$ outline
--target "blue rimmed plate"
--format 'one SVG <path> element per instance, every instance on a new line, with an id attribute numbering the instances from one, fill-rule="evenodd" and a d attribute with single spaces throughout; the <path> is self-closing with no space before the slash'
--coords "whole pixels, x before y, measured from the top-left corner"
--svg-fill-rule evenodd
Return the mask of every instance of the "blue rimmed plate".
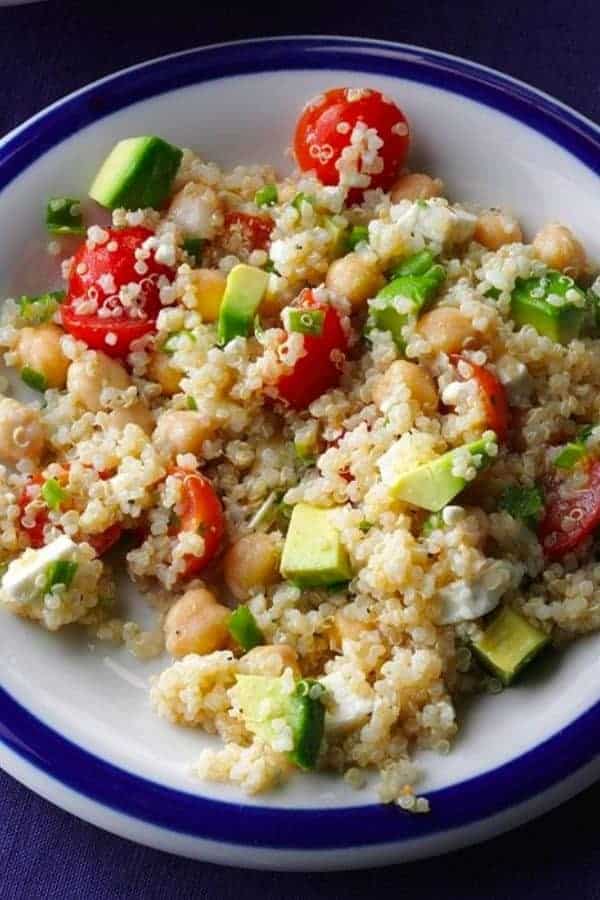
<path id="1" fill-rule="evenodd" d="M 325 869 L 391 863 L 438 853 L 497 834 L 561 802 L 592 781 L 600 772 L 600 639 L 580 641 L 520 685 L 498 696 L 477 699 L 464 711 L 460 737 L 449 756 L 422 755 L 432 813 L 417 817 L 377 804 L 371 787 L 356 793 L 339 778 L 299 775 L 289 786 L 266 797 L 247 799 L 234 789 L 195 782 L 186 768 L 209 738 L 169 726 L 154 716 L 147 701 L 147 680 L 162 664 L 138 663 L 123 652 L 89 644 L 77 633 L 51 636 L 19 620 L 2 615 L 0 634 L 0 763 L 11 774 L 58 805 L 113 832 L 168 851 L 228 864 L 277 868 Z M 512 207 L 528 231 L 551 218 L 570 224 L 591 251 L 600 257 L 596 201 L 600 163 L 600 129 L 563 105 L 519 82 L 480 66 L 428 50 L 367 40 L 309 37 L 245 42 L 198 49 L 156 60 L 109 77 L 49 107 L 0 142 L 0 294 L 45 290 L 57 277 L 57 260 L 47 254 L 40 213 L 47 195 L 84 194 L 101 159 L 118 138 L 151 131 L 225 165 L 269 160 L 283 171 L 290 165 L 286 152 L 297 111 L 307 97 L 336 85 L 374 86 L 393 96 L 408 113 L 414 132 L 413 164 L 443 178 L 454 198 Z M 141 615 L 138 600 L 131 595 L 130 604 Z"/>

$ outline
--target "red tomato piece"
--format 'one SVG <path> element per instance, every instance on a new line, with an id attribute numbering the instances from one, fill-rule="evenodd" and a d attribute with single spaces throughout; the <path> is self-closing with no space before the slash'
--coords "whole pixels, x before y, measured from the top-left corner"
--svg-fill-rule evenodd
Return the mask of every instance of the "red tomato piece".
<path id="1" fill-rule="evenodd" d="M 137 260 L 136 253 L 153 233 L 143 226 L 119 229 L 108 228 L 108 240 L 90 250 L 85 241 L 74 256 L 66 300 L 61 309 L 63 327 L 76 338 L 83 341 L 90 347 L 114 357 L 123 358 L 129 351 L 132 342 L 155 329 L 155 320 L 161 308 L 158 281 L 162 275 L 171 280 L 174 274 L 171 268 L 156 261 L 153 250 L 145 259 Z M 131 284 L 140 285 L 140 295 L 126 308 L 119 299 L 119 289 Z M 92 303 L 92 311 L 80 308 L 86 300 Z M 112 309 L 113 315 L 103 316 L 100 312 Z"/>
<path id="2" fill-rule="evenodd" d="M 95 551 L 98 557 L 102 556 L 115 545 L 122 535 L 122 525 L 115 523 L 101 533 L 90 535 L 83 535 L 81 539 L 91 545 Z"/>
<path id="3" fill-rule="evenodd" d="M 266 250 L 269 244 L 274 222 L 270 217 L 253 215 L 241 212 L 230 212 L 224 216 L 224 228 L 234 237 L 238 237 L 241 244 L 250 251 L 255 250 Z"/>
<path id="4" fill-rule="evenodd" d="M 38 549 L 44 546 L 44 529 L 48 522 L 48 510 L 46 506 L 36 511 L 32 527 L 27 527 L 24 523 L 26 516 L 26 508 L 31 502 L 39 497 L 39 490 L 44 482 L 42 475 L 33 475 L 24 487 L 19 498 L 18 503 L 20 509 L 19 522 L 20 526 L 28 536 L 31 548 Z"/>
<path id="5" fill-rule="evenodd" d="M 182 505 L 180 531 L 200 533 L 204 539 L 205 546 L 203 554 L 199 557 L 190 555 L 186 557 L 186 568 L 183 577 L 189 577 L 198 573 L 210 563 L 218 551 L 225 531 L 225 521 L 222 505 L 210 481 L 200 474 L 182 469 L 177 469 L 172 473 L 183 480 Z"/>
<path id="6" fill-rule="evenodd" d="M 390 188 L 407 155 L 410 141 L 409 128 L 405 115 L 399 107 L 376 90 L 368 89 L 335 88 L 310 101 L 305 107 L 297 123 L 294 140 L 294 150 L 297 162 L 302 171 L 315 170 L 320 181 L 327 185 L 337 185 L 340 180 L 340 169 L 344 167 L 342 156 L 344 150 L 351 146 L 351 138 L 356 125 L 361 122 L 369 129 L 375 130 L 383 144 L 367 164 L 364 157 L 371 155 L 365 144 L 358 162 L 358 171 L 371 179 L 362 189 Z"/>
<path id="7" fill-rule="evenodd" d="M 347 336 L 342 326 L 340 315 L 335 308 L 315 301 L 312 292 L 307 291 L 303 296 L 299 306 L 310 309 L 321 309 L 325 313 L 321 335 L 304 335 L 304 346 L 305 354 L 296 361 L 291 372 L 279 378 L 277 385 L 278 397 L 297 410 L 303 409 L 328 390 L 339 384 L 342 366 L 348 346 Z"/>
<path id="8" fill-rule="evenodd" d="M 476 364 L 456 354 L 452 354 L 450 358 L 455 365 L 462 361 L 469 366 L 472 372 L 472 376 L 477 382 L 484 405 L 488 425 L 496 434 L 499 441 L 506 442 L 510 425 L 510 410 L 505 390 L 502 384 L 492 372 L 485 367 Z"/>
<path id="9" fill-rule="evenodd" d="M 538 534 L 547 559 L 557 560 L 581 545 L 586 538 L 600 525 L 600 460 L 594 460 L 588 467 L 588 477 L 586 487 L 575 489 L 571 495 L 562 496 L 557 485 L 546 493 L 546 504 L 543 518 L 540 523 Z"/>

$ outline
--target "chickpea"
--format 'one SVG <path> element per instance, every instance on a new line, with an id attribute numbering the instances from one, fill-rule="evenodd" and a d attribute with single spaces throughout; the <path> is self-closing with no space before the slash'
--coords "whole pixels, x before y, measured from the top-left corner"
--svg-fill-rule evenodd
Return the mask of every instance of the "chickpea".
<path id="1" fill-rule="evenodd" d="M 181 379 L 183 375 L 182 371 L 173 365 L 168 354 L 160 352 L 155 352 L 152 357 L 148 369 L 148 377 L 160 384 L 165 394 L 171 396 L 179 392 Z"/>
<path id="2" fill-rule="evenodd" d="M 247 674 L 255 674 L 276 677 L 281 676 L 286 668 L 291 668 L 295 677 L 301 677 L 301 672 L 297 654 L 294 648 L 285 644 L 257 646 L 248 652 L 240 659 L 238 667 L 240 672 Z"/>
<path id="3" fill-rule="evenodd" d="M 523 237 L 520 225 L 514 217 L 495 209 L 490 209 L 480 215 L 476 224 L 473 238 L 489 250 L 496 251 L 503 245 L 522 241 Z"/>
<path id="4" fill-rule="evenodd" d="M 110 412 L 107 417 L 107 427 L 123 431 L 128 424 L 134 424 L 141 428 L 148 435 L 152 433 L 155 424 L 153 415 L 146 405 L 139 401 L 130 406 L 116 409 Z"/>
<path id="5" fill-rule="evenodd" d="M 575 278 L 579 276 L 586 267 L 586 255 L 583 247 L 568 227 L 555 223 L 550 223 L 543 227 L 534 238 L 533 245 L 536 256 L 550 267 L 563 271 Z"/>
<path id="6" fill-rule="evenodd" d="M 1 398 L 0 403 L 0 459 L 8 463 L 15 463 L 23 458 L 39 460 L 44 450 L 46 437 L 43 423 L 38 409 L 26 406 L 10 398 Z"/>
<path id="7" fill-rule="evenodd" d="M 399 383 L 404 383 L 408 388 L 413 399 L 419 406 L 423 413 L 430 414 L 436 410 L 438 403 L 438 396 L 435 384 L 432 377 L 423 366 L 404 360 L 396 360 L 389 367 L 384 374 L 379 377 L 373 389 L 373 400 L 380 411 L 386 411 L 393 401 L 394 393 L 394 386 Z"/>
<path id="8" fill-rule="evenodd" d="M 398 203 L 402 200 L 408 200 L 415 201 L 419 199 L 428 199 L 442 195 L 443 183 L 440 179 L 434 178 L 422 173 L 413 173 L 400 176 L 391 188 L 391 199 L 393 203 Z"/>
<path id="9" fill-rule="evenodd" d="M 101 398 L 101 393 L 104 388 L 109 387 L 118 390 L 124 390 L 132 384 L 129 375 L 120 363 L 101 352 L 89 350 L 70 364 L 67 375 L 67 390 L 74 400 L 93 412 L 97 411 L 102 407 Z"/>
<path id="10" fill-rule="evenodd" d="M 199 183 L 189 182 L 173 197 L 168 212 L 168 218 L 174 222 L 184 234 L 205 239 L 212 239 L 222 222 L 222 203 L 212 188 Z"/>
<path id="11" fill-rule="evenodd" d="M 370 623 L 351 618 L 340 611 L 335 614 L 332 635 L 332 644 L 335 648 L 341 649 L 343 640 L 357 641 L 360 640 L 366 631 L 371 631 L 375 627 Z"/>
<path id="12" fill-rule="evenodd" d="M 278 575 L 278 570 L 280 553 L 277 543 L 273 537 L 263 533 L 259 532 L 244 536 L 231 545 L 224 557 L 224 576 L 227 586 L 235 598 L 240 601 L 248 599 L 256 590 L 274 582 Z"/>
<path id="13" fill-rule="evenodd" d="M 375 295 L 384 282 L 383 277 L 378 268 L 375 257 L 355 252 L 352 252 L 334 261 L 330 266 L 326 276 L 326 287 L 340 296 L 347 298 L 354 310 L 359 309 L 367 300 Z"/>
<path id="14" fill-rule="evenodd" d="M 197 455 L 201 454 L 203 441 L 211 436 L 213 429 L 200 412 L 171 410 L 161 414 L 153 434 L 153 441 L 156 447 L 167 456 L 174 457 L 180 454 L 191 453 Z"/>
<path id="15" fill-rule="evenodd" d="M 210 323 L 218 321 L 220 308 L 226 285 L 226 275 L 218 269 L 203 268 L 195 271 L 193 277 L 193 290 L 196 300 L 196 309 L 201 315 L 204 322 Z"/>
<path id="16" fill-rule="evenodd" d="M 452 307 L 437 307 L 420 318 L 417 327 L 418 332 L 426 339 L 434 352 L 441 352 L 450 353 L 460 351 L 467 340 L 474 336 L 474 329 L 469 319 L 458 310 Z"/>
<path id="17" fill-rule="evenodd" d="M 230 639 L 227 625 L 231 610 L 217 602 L 213 592 L 203 588 L 195 588 L 189 590 L 179 598 L 169 611 L 164 623 L 164 628 L 167 650 L 172 656 L 179 658 L 191 653 L 207 654 L 225 647 Z"/>
<path id="18" fill-rule="evenodd" d="M 47 386 L 51 388 L 64 388 L 66 381 L 69 361 L 62 351 L 61 346 L 62 329 L 53 323 L 49 323 L 34 327 L 25 327 L 19 331 L 19 340 L 16 350 L 21 367 L 29 367 L 42 374 L 46 380 Z"/>

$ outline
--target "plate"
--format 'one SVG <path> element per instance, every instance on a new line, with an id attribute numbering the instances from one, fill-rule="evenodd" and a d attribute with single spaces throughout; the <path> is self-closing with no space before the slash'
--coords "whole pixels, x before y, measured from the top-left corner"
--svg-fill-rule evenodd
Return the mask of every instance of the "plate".
<path id="1" fill-rule="evenodd" d="M 582 640 L 518 686 L 497 696 L 478 698 L 462 711 L 462 731 L 449 756 L 422 755 L 431 813 L 419 816 L 377 804 L 372 788 L 356 792 L 340 779 L 319 775 L 296 777 L 285 789 L 251 800 L 234 789 L 195 781 L 187 769 L 209 737 L 175 728 L 154 717 L 147 698 L 147 681 L 165 662 L 139 663 L 123 651 L 86 643 L 75 631 L 55 636 L 18 619 L 3 615 L 0 633 L 0 764 L 19 780 L 61 807 L 112 832 L 167 851 L 238 866 L 301 869 L 349 868 L 391 863 L 432 855 L 488 838 L 562 802 L 600 774 L 600 636 Z M 451 197 L 512 207 L 528 232 L 553 218 L 572 226 L 593 255 L 600 256 L 596 198 L 600 160 L 600 129 L 564 105 L 518 81 L 475 64 L 426 49 L 361 39 L 307 37 L 269 39 L 200 48 L 155 60 L 110 76 L 52 105 L 0 142 L 0 295 L 45 290 L 58 279 L 57 260 L 48 254 L 41 214 L 47 195 L 82 195 L 112 143 L 131 134 L 157 133 L 176 144 L 193 147 L 223 165 L 269 161 L 283 171 L 291 167 L 287 149 L 298 110 L 307 98 L 335 85 L 368 85 L 385 91 L 406 109 L 415 136 L 412 165 L 444 178 Z"/>

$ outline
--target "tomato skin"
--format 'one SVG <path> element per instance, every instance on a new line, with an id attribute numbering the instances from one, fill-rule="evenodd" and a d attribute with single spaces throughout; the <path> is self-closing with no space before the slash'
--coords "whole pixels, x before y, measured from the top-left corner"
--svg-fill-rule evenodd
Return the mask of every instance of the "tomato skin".
<path id="1" fill-rule="evenodd" d="M 294 140 L 294 151 L 299 168 L 304 171 L 315 170 L 318 178 L 325 185 L 335 185 L 339 183 L 340 173 L 336 165 L 346 147 L 350 146 L 352 130 L 359 121 L 376 130 L 384 145 L 377 151 L 382 165 L 381 171 L 370 173 L 369 189 L 380 188 L 386 190 L 390 188 L 407 155 L 410 141 L 409 128 L 405 115 L 395 103 L 386 101 L 381 93 L 375 90 L 364 90 L 364 96 L 357 96 L 362 92 L 354 92 L 358 99 L 349 99 L 351 88 L 335 88 L 307 103 L 297 123 Z"/>
<path id="2" fill-rule="evenodd" d="M 121 524 L 115 523 L 104 531 L 100 533 L 91 535 L 83 535 L 81 539 L 91 545 L 95 551 L 98 558 L 102 556 L 115 545 L 122 535 L 123 530 Z"/>
<path id="3" fill-rule="evenodd" d="M 33 475 L 24 487 L 18 500 L 18 504 L 20 508 L 19 525 L 28 536 L 30 545 L 33 549 L 39 549 L 44 546 L 44 531 L 49 519 L 47 507 L 42 508 L 36 512 L 33 528 L 26 528 L 23 523 L 26 507 L 36 496 L 32 490 L 35 486 L 41 487 L 45 479 L 40 475 Z"/>
<path id="4" fill-rule="evenodd" d="M 205 544 L 204 553 L 199 557 L 189 555 L 185 557 L 186 567 L 182 577 L 187 578 L 198 573 L 210 563 L 218 551 L 225 531 L 225 521 L 222 505 L 210 481 L 201 474 L 178 468 L 171 473 L 183 480 L 182 508 L 180 530 L 186 532 L 197 532 L 201 529 Z"/>
<path id="5" fill-rule="evenodd" d="M 296 410 L 303 410 L 324 393 L 338 384 L 341 376 L 340 359 L 337 363 L 331 358 L 333 353 L 345 355 L 348 348 L 348 340 L 342 325 L 340 315 L 334 307 L 315 301 L 311 291 L 306 291 L 302 297 L 299 308 L 322 309 L 325 313 L 321 335 L 304 335 L 304 343 L 305 355 L 296 361 L 291 372 L 279 378 L 276 386 L 279 398 Z"/>
<path id="6" fill-rule="evenodd" d="M 157 262 L 153 252 L 143 261 L 148 269 L 143 275 L 134 269 L 138 262 L 135 253 L 154 232 L 141 226 L 121 229 L 108 228 L 108 241 L 89 250 L 86 241 L 82 243 L 74 257 L 68 284 L 67 299 L 61 308 L 62 327 L 76 338 L 83 341 L 92 349 L 100 350 L 110 356 L 121 358 L 126 356 L 133 341 L 155 330 L 155 321 L 161 307 L 157 281 L 162 275 L 172 280 L 173 270 L 169 267 Z M 74 304 L 91 293 L 101 304 L 110 296 L 118 295 L 119 289 L 131 283 L 142 284 L 143 307 L 141 316 L 133 318 L 126 312 L 118 317 L 103 318 L 96 313 L 88 314 L 79 313 Z M 115 290 L 108 294 L 102 286 L 102 281 L 111 275 Z M 110 332 L 116 336 L 116 343 L 106 344 L 106 337 Z M 106 249 L 116 241 L 118 247 L 114 251 Z M 114 306 L 123 310 L 122 305 L 117 301 Z"/>
<path id="7" fill-rule="evenodd" d="M 230 212 L 224 216 L 224 226 L 227 232 L 238 231 L 243 242 L 251 250 L 266 250 L 269 245 L 274 222 L 270 217 L 254 215 L 241 212 Z"/>
<path id="8" fill-rule="evenodd" d="M 506 442 L 509 433 L 511 415 L 505 389 L 496 376 L 487 368 L 476 364 L 456 354 L 451 354 L 450 359 L 456 365 L 461 361 L 470 367 L 472 374 L 478 385 L 483 402 L 489 427 L 495 432 L 500 442 Z"/>
<path id="9" fill-rule="evenodd" d="M 578 547 L 600 524 L 600 460 L 596 460 L 588 464 L 588 480 L 586 486 L 575 491 L 569 496 L 561 496 L 556 485 L 546 492 L 546 504 L 544 514 L 539 526 L 538 535 L 546 557 L 550 560 L 557 560 Z M 564 527 L 566 518 L 571 516 L 575 510 L 579 510 L 576 527 L 568 530 Z"/>

